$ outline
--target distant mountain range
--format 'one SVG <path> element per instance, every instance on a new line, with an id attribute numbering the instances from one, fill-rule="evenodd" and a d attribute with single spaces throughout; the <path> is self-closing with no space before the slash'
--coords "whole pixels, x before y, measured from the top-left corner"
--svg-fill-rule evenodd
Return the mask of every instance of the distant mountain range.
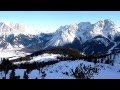
<path id="1" fill-rule="evenodd" d="M 4 22 L 0 22 L 0 50 L 20 50 L 26 52 L 31 52 L 38 51 L 42 49 L 46 49 L 59 47 L 64 48 L 71 48 L 79 50 L 87 54 L 99 54 L 110 53 L 113 51 L 119 50 L 120 48 L 120 28 L 115 25 L 111 20 L 107 19 L 105 20 L 101 20 L 94 24 L 92 24 L 89 22 L 81 22 L 77 24 L 74 24 L 62 26 L 57 29 L 54 33 L 39 33 L 35 35 L 24 33 L 25 32 L 27 28 L 24 27 L 24 25 L 9 23 Z"/>
<path id="2" fill-rule="evenodd" d="M 118 49 L 120 49 L 120 28 L 115 25 L 111 20 L 107 19 L 102 21 L 103 20 L 96 22 L 98 23 L 92 24 L 89 22 L 82 22 L 78 24 L 74 24 L 70 25 L 62 26 L 56 31 L 51 40 L 47 43 L 46 48 L 56 47 L 71 48 L 77 49 L 84 52 L 84 53 L 89 54 L 100 54 L 109 53 L 113 50 Z"/>

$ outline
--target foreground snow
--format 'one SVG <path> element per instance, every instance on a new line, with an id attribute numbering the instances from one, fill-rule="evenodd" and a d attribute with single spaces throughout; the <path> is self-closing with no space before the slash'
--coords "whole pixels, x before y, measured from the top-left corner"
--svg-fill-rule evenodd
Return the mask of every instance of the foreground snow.
<path id="1" fill-rule="evenodd" d="M 75 79 L 75 78 L 72 74 L 71 69 L 75 70 L 76 67 L 78 67 L 78 65 L 82 64 L 86 66 L 92 65 L 90 66 L 95 67 L 99 69 L 99 72 L 98 73 L 94 73 L 93 75 L 94 76 L 90 78 L 93 79 L 120 79 L 120 55 L 118 55 L 115 57 L 115 61 L 114 66 L 108 65 L 110 64 L 106 64 L 98 63 L 96 64 L 92 62 L 82 61 L 84 60 L 79 60 L 71 61 L 73 60 L 65 61 L 61 61 L 57 63 L 52 65 L 48 65 L 39 70 L 35 69 L 31 71 L 28 75 L 29 79 L 37 79 L 35 78 L 40 79 Z M 54 60 L 57 60 L 57 57 L 62 55 L 58 54 L 52 54 L 44 53 L 44 54 L 32 57 L 34 58 L 29 61 L 27 61 L 17 62 L 13 64 L 18 64 L 28 62 L 26 63 L 41 62 L 46 62 Z M 16 76 L 20 75 L 20 79 L 23 79 L 24 71 L 25 73 L 26 69 L 15 69 L 15 72 Z M 5 75 L 3 71 L 1 71 L 0 74 L 0 79 L 3 79 L 1 78 L 5 76 Z M 7 78 L 8 80 L 11 72 L 11 71 L 10 69 L 9 72 L 7 74 Z M 44 74 L 41 72 L 45 72 L 46 75 L 43 77 L 42 75 Z"/>
<path id="2" fill-rule="evenodd" d="M 81 60 L 77 60 L 73 61 L 62 61 L 53 65 L 45 66 L 47 67 L 42 68 L 42 72 L 46 71 L 45 72 L 46 76 L 44 77 L 42 77 L 42 73 L 35 69 L 36 70 L 32 70 L 28 75 L 30 80 L 31 79 L 37 79 L 35 78 L 40 79 L 75 79 L 75 77 L 71 75 L 71 69 L 73 69 L 73 70 L 79 65 L 82 63 L 86 65 L 84 66 L 90 65 L 94 67 L 96 67 L 100 69 L 99 72 L 100 73 L 96 73 L 92 75 L 94 76 L 90 79 L 120 79 L 120 74 L 119 69 L 120 71 L 120 66 L 119 64 L 115 64 L 115 66 L 113 66 L 105 64 L 96 64 L 89 62 L 88 62 Z M 24 71 L 26 71 L 26 69 L 16 69 L 15 72 L 17 77 L 19 74 L 21 80 L 22 78 L 23 80 Z M 1 80 L 4 75 L 4 72 L 0 72 L 0 78 Z M 7 75 L 7 79 L 9 79 L 10 74 L 11 70 L 10 69 Z M 64 73 L 68 72 L 68 75 L 64 74 Z"/>
<path id="3" fill-rule="evenodd" d="M 55 79 L 57 76 L 58 80 L 59 78 L 64 79 L 65 77 L 65 79 L 69 78 L 70 79 L 75 79 L 73 75 L 72 77 L 71 74 L 70 69 L 73 69 L 74 70 L 78 65 L 82 63 L 86 65 L 86 66 L 89 65 L 96 67 L 100 69 L 99 72 L 100 73 L 95 73 L 91 79 L 120 79 L 120 72 L 118 72 L 120 69 L 120 65 L 118 66 L 119 65 L 112 66 L 104 64 L 96 64 L 96 65 L 93 63 L 88 62 L 80 60 L 75 60 L 77 61 L 69 61 L 71 62 L 65 61 L 55 64 L 54 66 L 51 66 L 43 68 L 43 69 L 47 74 L 45 78 L 49 79 L 50 78 Z M 64 72 L 68 72 L 69 74 L 67 78 L 65 76 L 64 78 L 64 74 L 63 76 L 60 75 Z M 53 73 L 49 73 L 51 72 L 53 71 Z M 58 74 L 59 73 L 61 74 Z"/>

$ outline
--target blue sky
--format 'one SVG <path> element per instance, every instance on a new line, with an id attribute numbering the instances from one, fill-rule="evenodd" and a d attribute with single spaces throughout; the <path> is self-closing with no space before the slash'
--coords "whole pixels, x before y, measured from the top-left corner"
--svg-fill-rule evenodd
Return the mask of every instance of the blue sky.
<path id="1" fill-rule="evenodd" d="M 25 24 L 31 26 L 49 28 L 54 31 L 55 30 L 61 26 L 62 25 L 70 24 L 75 23 L 84 22 L 91 21 L 89 22 L 94 23 L 98 21 L 99 20 L 110 19 L 120 26 L 120 11 L 0 11 L 0 21 L 10 21 L 12 22 Z"/>

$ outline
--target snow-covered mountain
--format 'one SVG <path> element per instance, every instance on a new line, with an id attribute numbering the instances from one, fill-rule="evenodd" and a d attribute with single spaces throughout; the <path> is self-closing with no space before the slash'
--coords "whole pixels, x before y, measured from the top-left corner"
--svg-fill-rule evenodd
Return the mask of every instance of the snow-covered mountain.
<path id="1" fill-rule="evenodd" d="M 94 24 L 92 24 L 89 22 L 82 22 L 78 24 L 74 24 L 62 26 L 56 31 L 52 39 L 47 43 L 46 48 L 55 47 L 59 47 L 57 46 L 61 47 L 66 46 L 64 47 L 69 47 L 73 46 L 71 47 L 77 49 L 84 51 L 85 49 L 88 50 L 88 46 L 90 48 L 93 46 L 91 45 L 96 45 L 93 47 L 97 47 L 95 48 L 99 49 L 101 48 L 97 48 L 101 41 L 102 44 L 101 47 L 105 47 L 102 49 L 105 49 L 105 53 L 116 44 L 115 39 L 116 41 L 116 36 L 118 38 L 120 34 L 118 33 L 120 33 L 120 29 L 113 23 L 114 22 L 108 19 L 105 20 L 101 20 Z M 93 51 L 90 51 L 92 53 L 86 53 L 89 54 L 93 54 Z M 99 52 L 101 50 L 96 50 Z M 119 40 L 117 39 L 119 43 L 120 39 Z M 87 43 L 87 47 L 86 45 Z M 85 51 L 87 52 L 89 51 L 87 51 Z M 108 46 L 110 47 L 107 47 Z"/>
<path id="2" fill-rule="evenodd" d="M 3 24 L 1 21 L 0 28 L 0 65 L 1 63 L 0 79 L 4 78 L 9 79 L 17 78 L 18 79 L 28 78 L 31 79 L 85 79 L 120 79 L 120 30 L 111 20 L 105 19 L 107 20 L 101 20 L 94 24 L 92 24 L 89 22 L 82 22 L 78 24 L 74 24 L 62 26 L 54 33 L 38 33 L 34 35 L 32 34 L 24 33 L 24 30 L 26 33 L 26 28 L 25 28 L 19 24 L 15 24 L 3 22 Z M 26 52 L 30 52 L 33 54 L 26 54 Z M 9 65 L 3 64 L 7 61 Z M 45 50 L 43 49 L 48 49 L 46 48 L 54 48 L 52 49 Z M 62 48 L 69 48 L 71 49 L 60 49 Z M 9 58 L 9 61 L 6 59 L 5 58 Z M 73 50 L 75 49 L 79 49 L 77 50 Z M 94 54 L 92 55 L 88 55 L 90 54 Z M 94 55 L 95 54 L 99 54 L 98 55 Z M 37 51 L 40 50 L 42 51 Z"/>
<path id="3" fill-rule="evenodd" d="M 19 50 L 25 52 L 33 52 L 37 50 L 40 50 L 46 43 L 47 41 L 48 43 L 49 39 L 51 39 L 52 34 L 50 33 L 45 34 L 41 32 L 36 32 L 36 30 L 32 30 L 33 31 L 35 31 L 31 33 L 33 34 L 28 33 L 32 31 L 31 30 L 29 27 L 25 25 L 17 23 L 7 22 L 0 22 L 0 52 L 6 51 L 6 52 L 10 51 L 10 52 L 14 51 L 18 51 Z"/>
<path id="4" fill-rule="evenodd" d="M 5 22 L 0 22 L 0 35 L 4 35 L 15 34 L 24 33 L 25 31 L 25 25 L 19 24 L 19 23 Z"/>
<path id="5" fill-rule="evenodd" d="M 107 19 L 106 20 L 100 21 L 96 22 L 98 23 L 92 24 L 89 22 L 82 22 L 78 24 L 68 25 L 60 27 L 56 32 L 52 40 L 51 38 L 51 44 L 49 43 L 50 46 L 56 46 L 61 45 L 61 46 L 67 43 L 69 43 L 73 42 L 75 38 L 79 38 L 83 43 L 88 40 L 96 36 L 101 35 L 105 37 L 110 38 L 108 37 L 114 38 L 115 34 L 118 34 L 116 33 L 120 32 L 120 29 L 117 28 L 115 24 L 111 21 Z"/>
<path id="6" fill-rule="evenodd" d="M 32 52 L 37 51 L 41 49 L 53 48 L 53 47 L 72 48 L 77 49 L 87 54 L 100 54 L 109 53 L 113 50 L 119 50 L 120 48 L 120 28 L 112 21 L 108 19 L 104 20 L 101 20 L 93 24 L 89 22 L 81 22 L 77 24 L 72 24 L 59 27 L 56 31 L 52 33 L 48 33 L 36 32 L 36 29 L 35 31 L 36 33 L 33 32 L 33 34 L 30 34 L 26 31 L 30 31 L 31 29 L 25 25 L 20 24 L 16 23 L 6 22 L 0 22 L 0 51 L 7 50 L 19 50 L 25 52 Z M 32 31 L 34 31 L 33 29 Z"/>

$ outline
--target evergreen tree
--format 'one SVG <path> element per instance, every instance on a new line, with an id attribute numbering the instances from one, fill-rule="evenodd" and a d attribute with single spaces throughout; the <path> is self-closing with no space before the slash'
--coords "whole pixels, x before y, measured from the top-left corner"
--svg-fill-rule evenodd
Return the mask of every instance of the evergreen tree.
<path id="1" fill-rule="evenodd" d="M 4 77 L 2 77 L 2 79 L 7 79 Z"/>
<path id="2" fill-rule="evenodd" d="M 44 79 L 46 75 L 45 71 L 40 72 L 42 73 L 42 79 Z"/>
<path id="3" fill-rule="evenodd" d="M 3 68 L 1 69 L 3 69 L 5 73 L 5 77 L 6 79 L 6 74 L 7 74 L 9 70 L 8 70 L 12 64 L 8 59 L 3 58 L 2 63 L 1 64 Z"/>
<path id="4" fill-rule="evenodd" d="M 14 77 L 16 77 L 16 79 L 20 79 L 20 76 L 19 75 Z"/>
<path id="5" fill-rule="evenodd" d="M 10 74 L 10 79 L 15 79 L 15 69 L 12 69 L 11 73 Z"/>
<path id="6" fill-rule="evenodd" d="M 23 77 L 24 79 L 28 79 L 29 78 L 26 71 L 24 71 L 24 76 Z"/>
<path id="7" fill-rule="evenodd" d="M 94 63 L 96 64 L 97 63 L 97 59 L 94 59 Z"/>
<path id="8" fill-rule="evenodd" d="M 31 69 L 29 67 L 27 70 L 26 68 L 26 72 L 28 75 L 31 71 Z"/>
<path id="9" fill-rule="evenodd" d="M 103 59 L 104 60 L 102 57 L 100 63 L 103 63 Z"/>

